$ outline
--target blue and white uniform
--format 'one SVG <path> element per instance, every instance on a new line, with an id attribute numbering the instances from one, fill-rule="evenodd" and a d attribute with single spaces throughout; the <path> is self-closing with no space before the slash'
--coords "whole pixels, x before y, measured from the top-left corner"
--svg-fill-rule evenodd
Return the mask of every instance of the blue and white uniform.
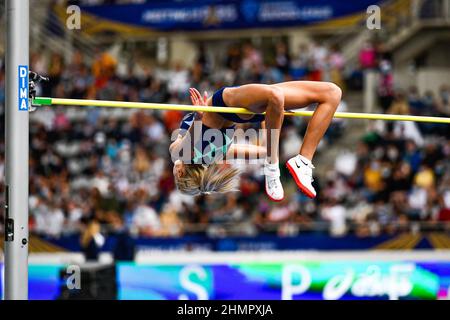
<path id="1" fill-rule="evenodd" d="M 212 129 L 201 123 L 201 137 L 195 137 L 195 141 L 193 141 L 193 155 L 191 164 L 203 164 L 208 165 L 224 158 L 232 143 L 234 133 L 235 125 L 226 128 L 216 129 Z M 260 114 L 255 114 L 251 119 L 242 119 L 237 114 L 229 113 L 217 113 L 225 119 L 237 123 L 256 123 L 264 121 L 265 116 Z M 190 112 L 184 116 L 180 124 L 180 134 L 185 135 L 196 119 L 196 112 Z M 227 107 L 223 100 L 223 90 L 226 88 L 224 87 L 214 93 L 212 97 L 212 102 L 213 106 L 218 106 Z M 215 134 L 211 134 L 212 131 Z"/>

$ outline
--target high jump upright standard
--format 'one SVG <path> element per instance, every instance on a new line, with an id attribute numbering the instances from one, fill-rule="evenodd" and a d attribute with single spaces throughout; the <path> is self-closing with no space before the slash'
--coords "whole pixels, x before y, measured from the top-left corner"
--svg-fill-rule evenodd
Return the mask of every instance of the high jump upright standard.
<path id="1" fill-rule="evenodd" d="M 5 145 L 6 165 L 5 176 L 6 180 L 5 203 L 5 246 L 4 265 L 5 269 L 4 276 L 4 298 L 8 300 L 23 300 L 28 299 L 28 194 L 29 171 L 28 167 L 29 151 L 29 89 L 28 85 L 29 57 L 29 0 L 6 0 L 7 33 L 6 44 L 6 72 Z"/>

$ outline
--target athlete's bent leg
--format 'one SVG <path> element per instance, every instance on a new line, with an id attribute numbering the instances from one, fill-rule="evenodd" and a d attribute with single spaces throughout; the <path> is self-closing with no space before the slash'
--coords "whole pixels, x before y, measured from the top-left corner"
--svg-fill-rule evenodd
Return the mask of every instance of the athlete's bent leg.
<path id="1" fill-rule="evenodd" d="M 333 116 L 340 102 L 342 93 L 340 88 L 333 83 L 323 82 L 295 81 L 275 85 L 282 90 L 285 96 L 285 107 L 287 110 L 302 107 L 312 103 L 319 103 L 312 117 L 309 122 L 302 146 L 299 151 L 299 155 L 288 160 L 286 164 L 287 167 L 301 191 L 311 198 L 316 197 L 316 192 L 312 184 L 312 170 L 314 167 L 311 162 L 318 145 L 320 141 L 323 137 L 333 118 Z"/>
<path id="2" fill-rule="evenodd" d="M 284 118 L 284 96 L 282 91 L 274 87 L 269 95 L 269 97 L 266 112 L 265 120 L 267 132 L 267 155 L 264 167 L 265 181 L 265 187 L 267 195 L 274 201 L 281 201 L 284 197 L 284 191 L 280 180 L 279 159 L 279 141 L 280 133 Z"/>
<path id="3" fill-rule="evenodd" d="M 236 88 L 230 88 L 228 92 L 224 91 L 224 99 L 227 105 L 244 107 L 255 112 L 261 112 L 261 106 L 265 106 L 266 115 L 265 116 L 267 144 L 267 154 L 264 166 L 265 182 L 265 189 L 269 198 L 274 201 L 280 201 L 284 199 L 284 191 L 280 180 L 279 159 L 279 141 L 280 133 L 284 118 L 284 94 L 280 89 L 266 85 L 259 85 L 254 84 L 250 85 L 246 85 Z"/>

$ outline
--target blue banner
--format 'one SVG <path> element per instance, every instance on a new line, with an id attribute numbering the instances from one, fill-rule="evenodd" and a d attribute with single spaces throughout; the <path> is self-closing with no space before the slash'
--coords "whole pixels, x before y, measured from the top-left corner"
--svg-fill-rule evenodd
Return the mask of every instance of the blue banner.
<path id="1" fill-rule="evenodd" d="M 350 0 L 346 1 L 334 0 L 287 0 L 283 1 L 267 0 L 200 0 L 196 1 L 153 1 L 142 4 L 86 6 L 81 7 L 82 14 L 88 13 L 100 18 L 113 22 L 147 28 L 160 31 L 173 31 L 178 30 L 187 31 L 204 30 L 282 27 L 302 26 L 348 16 L 366 11 L 368 6 L 384 2 L 379 0 Z"/>
<path id="2" fill-rule="evenodd" d="M 236 251 L 249 250 L 253 251 L 276 250 L 280 251 L 285 250 L 361 250 L 378 248 L 383 249 L 401 248 L 406 249 L 438 249 L 443 248 L 436 245 L 431 236 L 427 235 L 418 236 L 411 234 L 383 235 L 370 237 L 359 237 L 355 235 L 349 235 L 337 238 L 331 237 L 327 234 L 317 233 L 307 233 L 289 237 L 280 237 L 276 235 L 262 235 L 254 237 L 241 237 L 211 238 L 205 235 L 190 235 L 174 238 L 130 238 L 129 242 L 136 246 L 136 250 L 195 250 L 228 251 Z M 71 236 L 66 236 L 55 239 L 49 238 L 42 238 L 42 240 L 46 240 L 53 244 L 71 251 L 81 251 L 79 243 L 79 235 L 76 234 Z M 111 235 L 106 238 L 106 242 L 101 251 L 113 251 L 117 246 L 119 239 L 116 235 Z M 450 237 L 444 233 L 442 235 L 446 240 L 446 245 L 450 245 Z"/>
<path id="3" fill-rule="evenodd" d="M 263 300 L 399 300 L 405 299 L 426 300 L 447 299 L 450 281 L 448 268 L 449 262 L 375 261 L 320 261 L 308 260 L 284 262 L 267 260 L 249 263 L 172 265 L 118 264 L 119 299 L 178 300 L 244 300 L 248 299 Z"/>
<path id="4" fill-rule="evenodd" d="M 449 299 L 450 285 L 450 263 L 446 261 L 415 261 L 398 259 L 397 261 L 351 260 L 328 261 L 318 260 L 292 260 L 284 261 L 273 259 L 265 259 L 254 262 L 175 264 L 155 264 L 117 263 L 118 299 L 125 300 L 141 299 L 154 300 L 202 299 L 217 300 L 239 300 L 252 299 L 261 300 L 272 299 L 355 300 L 405 299 L 424 300 Z M 59 275 L 67 266 L 60 264 L 29 264 L 29 299 L 34 300 L 51 300 L 60 298 L 62 286 L 66 285 Z M 0 275 L 0 295 L 4 283 Z"/>

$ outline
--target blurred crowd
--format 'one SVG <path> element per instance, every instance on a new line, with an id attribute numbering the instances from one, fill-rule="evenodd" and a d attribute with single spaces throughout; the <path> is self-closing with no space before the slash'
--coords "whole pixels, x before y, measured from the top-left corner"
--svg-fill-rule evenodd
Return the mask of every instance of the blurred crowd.
<path id="1" fill-rule="evenodd" d="M 379 121 L 373 124 L 370 131 L 365 135 L 354 150 L 345 150 L 335 159 L 335 169 L 328 172 L 321 191 L 325 209 L 321 211 L 332 221 L 332 233 L 336 235 L 344 235 L 348 230 L 347 220 L 352 220 L 355 224 L 358 235 L 376 235 L 386 232 L 420 230 L 446 230 L 444 222 L 450 222 L 450 146 L 449 133 L 441 135 L 444 125 L 436 125 L 433 132 L 440 132 L 436 135 L 429 133 L 428 128 L 423 128 L 414 123 L 405 122 L 389 123 Z"/>
<path id="2" fill-rule="evenodd" d="M 214 236 L 274 233 L 283 236 L 294 235 L 306 229 L 323 230 L 337 236 L 351 231 L 363 236 L 395 231 L 409 221 L 426 221 L 433 223 L 450 219 L 450 178 L 449 174 L 450 142 L 445 126 L 424 124 L 376 122 L 355 149 L 344 152 L 336 158 L 335 168 L 327 173 L 326 179 L 315 181 L 320 196 L 312 202 L 300 193 L 285 170 L 281 168 L 287 196 L 284 201 L 275 205 L 264 195 L 264 182 L 260 165 L 243 165 L 240 192 L 221 195 L 210 195 L 194 198 L 180 194 L 174 186 L 171 161 L 168 148 L 173 130 L 177 129 L 183 113 L 178 111 L 106 109 L 87 107 L 42 107 L 30 117 L 30 229 L 35 233 L 57 237 L 63 234 L 93 229 L 92 220 L 106 231 L 128 230 L 131 234 L 149 237 L 167 237 L 199 232 Z M 231 46 L 224 61 L 214 61 L 200 45 L 195 63 L 191 66 L 184 66 L 180 63 L 165 69 L 141 67 L 137 73 L 135 64 L 132 60 L 125 73 L 118 72 L 118 61 L 106 53 L 101 53 L 88 65 L 80 52 L 75 52 L 70 62 L 66 64 L 62 56 L 54 54 L 49 57 L 39 53 L 31 54 L 31 69 L 50 78 L 50 82 L 39 89 L 38 96 L 189 104 L 188 87 L 195 87 L 210 93 L 224 85 L 236 85 L 253 82 L 270 83 L 300 79 L 332 81 L 345 88 L 347 83 L 343 72 L 345 61 L 337 46 L 329 48 L 316 43 L 301 45 L 296 55 L 291 56 L 285 43 L 280 42 L 269 52 L 263 52 L 249 43 Z M 442 86 L 440 97 L 419 96 L 414 88 L 404 93 L 393 91 L 387 112 L 437 115 L 437 110 L 449 116 L 449 87 Z M 286 117 L 281 139 L 281 162 L 290 157 L 298 150 L 307 124 L 306 120 L 298 117 Z M 1 144 L 0 161 L 0 190 L 4 195 L 4 67 L 0 65 Z M 345 122 L 335 120 L 319 149 L 345 138 Z M 379 58 L 369 68 L 382 68 Z M 344 100 L 338 108 L 343 112 L 347 108 Z M 366 67 L 361 56 L 361 69 Z"/>
<path id="3" fill-rule="evenodd" d="M 336 235 L 342 235 L 348 232 L 348 220 L 353 221 L 356 233 L 362 236 L 405 230 L 423 229 L 438 230 L 447 228 L 442 222 L 450 222 L 450 131 L 446 125 L 429 123 L 376 121 L 371 123 L 368 130 L 356 147 L 342 152 L 335 160 L 335 168 L 327 173 L 321 194 L 323 201 L 322 217 L 330 219 L 332 223 L 330 231 Z M 377 90 L 379 106 L 383 113 L 406 115 L 445 117 L 450 117 L 450 85 L 444 84 L 438 86 L 438 95 L 429 90 L 420 95 L 418 87 L 402 88 L 395 85 L 389 53 L 384 50 L 383 45 L 368 42 L 361 48 L 359 57 L 360 71 L 375 70 L 379 73 Z"/>

